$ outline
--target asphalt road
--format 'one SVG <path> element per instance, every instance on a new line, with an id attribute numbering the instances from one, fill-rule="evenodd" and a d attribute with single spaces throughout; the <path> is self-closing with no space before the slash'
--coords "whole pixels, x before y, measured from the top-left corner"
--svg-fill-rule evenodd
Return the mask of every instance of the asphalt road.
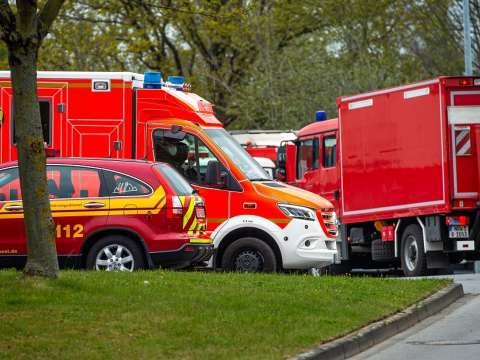
<path id="1" fill-rule="evenodd" d="M 351 360 L 467 360 L 480 360 L 480 274 L 460 274 L 445 277 L 453 277 L 454 281 L 462 284 L 466 296 L 453 304 L 438 314 L 425 320 L 408 330 L 395 336 L 380 344 L 350 359 Z"/>

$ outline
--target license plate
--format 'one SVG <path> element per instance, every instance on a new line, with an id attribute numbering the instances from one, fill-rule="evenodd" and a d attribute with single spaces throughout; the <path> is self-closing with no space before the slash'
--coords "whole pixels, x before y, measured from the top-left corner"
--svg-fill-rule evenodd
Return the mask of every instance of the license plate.
<path id="1" fill-rule="evenodd" d="M 469 229 L 468 225 L 450 225 L 449 228 L 449 238 L 469 238 Z"/>

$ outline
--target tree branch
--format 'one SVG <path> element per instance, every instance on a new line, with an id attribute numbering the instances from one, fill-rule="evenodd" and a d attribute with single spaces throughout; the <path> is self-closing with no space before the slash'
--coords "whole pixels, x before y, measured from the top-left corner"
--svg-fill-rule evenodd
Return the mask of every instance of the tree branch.
<path id="1" fill-rule="evenodd" d="M 54 20 L 57 16 L 61 8 L 65 1 L 66 0 L 48 0 L 40 11 L 38 18 L 37 32 L 38 32 L 40 39 L 44 38 L 48 32 Z"/>
<path id="2" fill-rule="evenodd" d="M 15 28 L 15 17 L 11 8 L 9 4 L 8 5 L 8 0 L 0 0 L 0 38 L 7 43 L 9 42 L 9 38 Z"/>

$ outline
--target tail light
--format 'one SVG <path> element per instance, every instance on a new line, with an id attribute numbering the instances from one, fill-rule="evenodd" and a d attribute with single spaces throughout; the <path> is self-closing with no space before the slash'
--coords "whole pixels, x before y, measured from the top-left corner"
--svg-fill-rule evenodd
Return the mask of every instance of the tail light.
<path id="1" fill-rule="evenodd" d="M 204 202 L 202 198 L 198 197 L 196 197 L 195 200 L 195 207 L 196 215 L 197 219 L 204 219 L 206 218 L 206 214 Z"/>
<path id="2" fill-rule="evenodd" d="M 394 241 L 395 239 L 395 227 L 392 225 L 385 225 L 387 226 L 383 226 L 381 230 L 381 237 L 382 241 Z"/>
<path id="3" fill-rule="evenodd" d="M 332 237 L 332 238 L 337 236 L 338 232 L 338 227 L 336 214 L 334 208 L 325 208 L 321 209 L 321 218 L 327 234 L 327 236 Z"/>
<path id="4" fill-rule="evenodd" d="M 183 206 L 178 196 L 172 196 L 171 199 L 171 203 L 168 210 L 168 218 L 171 219 L 182 219 L 183 217 L 183 213 L 184 211 Z"/>
<path id="5" fill-rule="evenodd" d="M 446 224 L 449 225 L 468 225 L 469 223 L 469 217 L 467 216 L 447 216 L 446 219 Z"/>

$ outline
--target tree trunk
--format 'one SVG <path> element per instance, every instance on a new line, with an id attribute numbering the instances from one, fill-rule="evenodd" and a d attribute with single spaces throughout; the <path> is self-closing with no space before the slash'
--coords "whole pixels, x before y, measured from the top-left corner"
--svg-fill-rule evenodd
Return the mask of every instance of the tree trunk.
<path id="1" fill-rule="evenodd" d="M 52 278 L 58 277 L 58 261 L 55 242 L 54 225 L 51 214 L 46 175 L 46 159 L 37 92 L 37 78 L 36 69 L 39 40 L 32 36 L 9 45 L 9 61 L 14 92 L 14 104 L 15 140 L 17 144 L 19 162 L 19 171 L 23 203 L 28 257 L 24 273 L 31 276 L 40 276 Z"/>

